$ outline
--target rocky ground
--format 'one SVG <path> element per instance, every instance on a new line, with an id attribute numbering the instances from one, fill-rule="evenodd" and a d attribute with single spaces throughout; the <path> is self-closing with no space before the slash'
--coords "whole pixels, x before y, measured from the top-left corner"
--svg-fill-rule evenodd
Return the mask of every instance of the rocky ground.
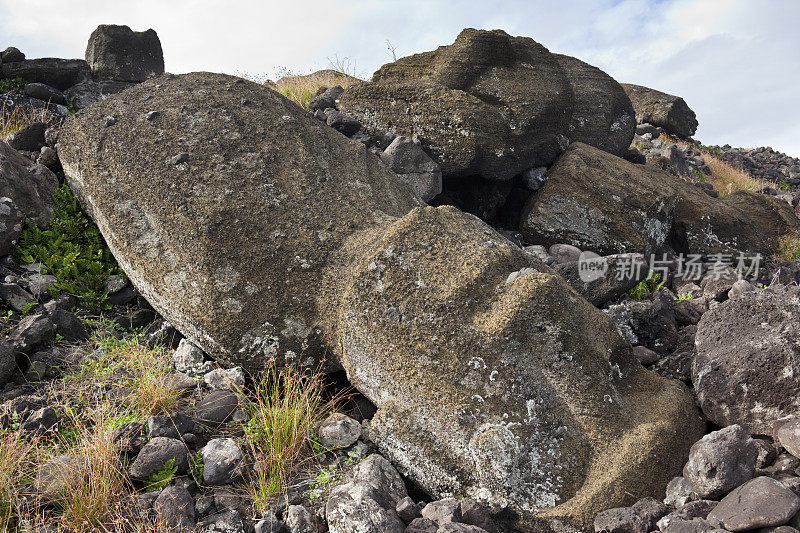
<path id="1" fill-rule="evenodd" d="M 797 161 L 763 148 L 748 152 L 693 142 L 697 118 L 682 98 L 618 82 L 579 59 L 553 54 L 531 39 L 468 29 L 452 45 L 383 66 L 369 82 L 317 88 L 306 110 L 263 85 L 218 74 L 167 75 L 156 32 L 101 25 L 90 37 L 85 60 L 33 59 L 11 47 L 2 53 L 3 131 L 16 130 L 0 146 L 0 297 L 4 303 L 0 360 L 0 528 L 27 531 L 423 532 L 578 531 L 652 533 L 800 529 L 800 221 Z M 723 174 L 720 159 L 750 173 L 734 183 Z"/>

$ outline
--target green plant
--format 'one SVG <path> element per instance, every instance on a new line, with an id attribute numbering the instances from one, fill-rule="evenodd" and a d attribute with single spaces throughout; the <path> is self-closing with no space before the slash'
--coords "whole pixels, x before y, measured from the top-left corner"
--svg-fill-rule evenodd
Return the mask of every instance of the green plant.
<path id="1" fill-rule="evenodd" d="M 701 171 L 697 169 L 690 169 L 691 173 L 695 176 L 698 181 L 702 182 L 706 182 L 706 175 Z"/>
<path id="2" fill-rule="evenodd" d="M 159 471 L 148 477 L 146 488 L 149 491 L 158 490 L 164 488 L 169 482 L 173 480 L 177 471 L 177 467 L 174 459 L 169 459 Z"/>
<path id="3" fill-rule="evenodd" d="M 198 485 L 202 485 L 203 481 L 203 470 L 204 468 L 202 456 L 202 451 L 198 451 L 189 457 L 189 472 L 194 480 Z"/>
<path id="4" fill-rule="evenodd" d="M 631 144 L 631 148 L 633 148 L 640 152 L 640 153 L 644 153 L 645 151 L 645 146 L 640 143 L 635 143 L 635 142 Z"/>
<path id="5" fill-rule="evenodd" d="M 788 182 L 784 179 L 781 179 L 779 183 L 778 184 L 778 188 L 781 190 L 789 192 L 791 191 L 791 187 Z"/>
<path id="6" fill-rule="evenodd" d="M 74 115 L 77 111 L 75 107 L 75 97 L 73 97 L 68 100 L 67 109 L 67 110 L 70 115 Z"/>
<path id="7" fill-rule="evenodd" d="M 665 281 L 661 281 L 661 273 L 656 273 L 651 271 L 646 279 L 638 283 L 638 284 L 628 291 L 628 295 L 633 299 L 638 300 L 643 300 L 650 294 L 659 290 L 665 285 Z"/>
<path id="8" fill-rule="evenodd" d="M 105 243 L 97 227 L 81 210 L 77 200 L 65 183 L 53 193 L 54 213 L 49 229 L 41 230 L 32 222 L 27 220 L 14 253 L 17 259 L 25 263 L 42 263 L 42 273 L 55 276 L 57 281 L 51 289 L 51 296 L 56 296 L 62 292 L 69 293 L 77 297 L 80 303 L 92 310 L 99 311 L 110 308 L 105 287 L 106 279 L 113 274 L 123 274 Z"/>
<path id="9" fill-rule="evenodd" d="M 23 93 L 26 84 L 25 80 L 20 77 L 17 77 L 9 79 L 0 79 L 0 94 L 13 93 Z"/>
<path id="10" fill-rule="evenodd" d="M 774 260 L 781 262 L 786 262 L 800 260 L 800 232 L 796 232 L 787 234 L 777 239 L 777 243 L 773 257 Z"/>
<path id="11" fill-rule="evenodd" d="M 31 314 L 34 309 L 38 306 L 38 302 L 30 302 L 23 307 L 22 314 L 23 316 L 27 316 Z"/>
<path id="12" fill-rule="evenodd" d="M 680 293 L 676 296 L 675 300 L 676 304 L 678 302 L 692 300 L 694 297 L 694 292 L 695 291 L 691 290 L 685 293 Z"/>
<path id="13" fill-rule="evenodd" d="M 247 408 L 251 416 L 245 427 L 245 439 L 255 455 L 254 476 L 250 494 L 257 509 L 265 509 L 273 496 L 280 492 L 287 475 L 304 457 L 311 453 L 310 444 L 314 427 L 333 411 L 337 398 L 326 400 L 321 375 L 286 366 L 280 373 L 273 367 L 256 380 L 253 399 L 248 402 Z"/>

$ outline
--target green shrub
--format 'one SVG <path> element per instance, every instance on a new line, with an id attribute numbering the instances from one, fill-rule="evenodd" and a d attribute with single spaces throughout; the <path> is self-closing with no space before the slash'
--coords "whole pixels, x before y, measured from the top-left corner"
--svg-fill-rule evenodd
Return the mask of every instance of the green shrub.
<path id="1" fill-rule="evenodd" d="M 55 276 L 57 281 L 51 290 L 51 295 L 56 296 L 63 292 L 76 296 L 81 304 L 93 311 L 109 309 L 108 297 L 104 286 L 108 277 L 113 274 L 123 274 L 106 244 L 96 225 L 82 212 L 77 200 L 65 183 L 53 193 L 54 213 L 49 229 L 41 230 L 29 219 L 26 223 L 14 253 L 17 260 L 26 263 L 42 263 L 42 273 Z"/>
<path id="2" fill-rule="evenodd" d="M 23 93 L 26 83 L 21 77 L 17 77 L 10 79 L 0 79 L 0 94 L 13 93 Z"/>
<path id="3" fill-rule="evenodd" d="M 661 274 L 652 272 L 651 272 L 646 279 L 640 282 L 633 288 L 628 291 L 628 295 L 633 299 L 638 300 L 643 300 L 650 294 L 659 290 L 665 285 L 665 281 L 661 281 Z"/>

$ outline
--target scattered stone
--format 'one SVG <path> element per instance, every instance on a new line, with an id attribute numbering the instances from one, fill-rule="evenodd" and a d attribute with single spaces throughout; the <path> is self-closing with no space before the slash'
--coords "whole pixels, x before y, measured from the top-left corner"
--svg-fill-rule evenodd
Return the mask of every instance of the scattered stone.
<path id="1" fill-rule="evenodd" d="M 31 294 L 15 283 L 0 283 L 0 298 L 12 309 L 18 312 L 22 313 L 30 309 L 37 304 L 37 300 Z"/>
<path id="2" fill-rule="evenodd" d="M 153 504 L 156 521 L 165 532 L 174 533 L 181 533 L 193 530 L 196 525 L 194 500 L 187 489 L 178 485 L 172 485 L 163 489 L 158 496 Z"/>
<path id="3" fill-rule="evenodd" d="M 682 473 L 693 491 L 701 498 L 718 498 L 754 477 L 755 465 L 758 454 L 758 447 L 740 425 L 733 425 L 706 435 L 691 447 L 688 461 Z"/>
<path id="4" fill-rule="evenodd" d="M 70 455 L 61 455 L 42 465 L 37 472 L 34 483 L 37 492 L 48 501 L 56 501 L 81 482 L 83 477 L 89 474 L 89 460 L 86 456 Z"/>
<path id="5" fill-rule="evenodd" d="M 686 503 L 698 499 L 698 497 L 684 477 L 675 477 L 667 484 L 664 502 L 667 505 L 677 508 L 683 507 Z"/>
<path id="6" fill-rule="evenodd" d="M 326 122 L 328 126 L 330 126 L 348 137 L 352 136 L 361 129 L 361 123 L 357 120 L 335 109 L 328 109 L 326 112 Z"/>
<path id="7" fill-rule="evenodd" d="M 186 473 L 188 468 L 188 451 L 185 444 L 181 440 L 164 437 L 155 437 L 145 444 L 131 466 L 129 472 L 132 478 L 138 480 L 145 480 L 162 469 L 169 460 L 173 460 L 178 474 Z"/>
<path id="8" fill-rule="evenodd" d="M 594 522 L 594 529 L 596 533 L 646 533 L 656 530 L 656 523 L 669 512 L 668 508 L 663 504 L 651 498 L 646 498 L 629 507 L 616 508 L 603 511 L 597 515 Z"/>
<path id="9" fill-rule="evenodd" d="M 33 435 L 42 435 L 48 432 L 54 428 L 58 422 L 58 417 L 55 410 L 51 407 L 43 407 L 27 416 L 24 422 L 19 427 L 20 431 Z"/>
<path id="10" fill-rule="evenodd" d="M 180 372 L 186 372 L 192 374 L 197 374 L 206 368 L 203 351 L 190 341 L 186 339 L 182 339 L 177 348 L 172 355 L 173 364 L 176 370 Z"/>
<path id="11" fill-rule="evenodd" d="M 578 260 L 554 265 L 555 271 L 565 279 L 570 285 L 574 289 L 591 303 L 598 307 L 624 295 L 647 275 L 646 261 L 642 254 L 619 254 L 602 257 L 585 251 L 580 255 Z"/>
<path id="12" fill-rule="evenodd" d="M 0 197 L 10 198 L 16 207 L 26 218 L 30 218 L 42 229 L 49 224 L 53 212 L 52 195 L 58 184 L 58 179 L 50 170 L 43 166 L 34 164 L 4 142 L 0 140 Z M 6 230 L 12 230 L 14 226 L 9 226 Z"/>
<path id="13" fill-rule="evenodd" d="M 800 322 L 791 317 L 800 316 L 800 288 L 774 285 L 768 289 L 743 293 L 737 298 L 724 302 L 705 313 L 699 323 L 696 338 L 697 354 L 693 365 L 692 380 L 702 410 L 709 419 L 721 426 L 740 424 L 749 434 L 771 434 L 774 420 L 797 413 L 800 408 L 800 387 L 797 348 L 800 344 Z"/>
<path id="14" fill-rule="evenodd" d="M 557 264 L 561 264 L 578 261 L 581 255 L 581 250 L 574 246 L 567 244 L 554 244 L 549 247 L 548 251 L 549 255 L 555 259 Z"/>
<path id="15" fill-rule="evenodd" d="M 405 533 L 438 533 L 439 527 L 435 522 L 426 518 L 417 518 L 412 521 L 405 530 Z"/>
<path id="16" fill-rule="evenodd" d="M 290 505 L 286 511 L 284 521 L 289 533 L 317 533 L 315 521 L 307 509 L 301 505 Z"/>
<path id="17" fill-rule="evenodd" d="M 320 444 L 329 449 L 347 448 L 358 440 L 361 434 L 361 424 L 352 418 L 340 413 L 333 413 L 321 423 L 318 429 L 318 434 L 320 438 Z"/>
<path id="18" fill-rule="evenodd" d="M 785 450 L 794 456 L 800 458 L 800 417 L 792 417 L 788 419 L 776 422 L 775 438 Z"/>
<path id="19" fill-rule="evenodd" d="M 421 517 L 421 508 L 415 503 L 411 497 L 406 496 L 398 502 L 395 509 L 399 517 L 407 524 L 411 523 L 415 519 Z"/>
<path id="20" fill-rule="evenodd" d="M 25 59 L 25 54 L 21 52 L 18 48 L 14 47 L 7 47 L 0 55 L 0 64 L 5 63 L 10 63 L 24 61 Z"/>
<path id="21" fill-rule="evenodd" d="M 472 498 L 464 498 L 459 504 L 461 515 L 461 523 L 476 526 L 490 533 L 497 533 L 497 528 L 489 517 L 485 508 Z"/>
<path id="22" fill-rule="evenodd" d="M 42 165 L 52 170 L 58 170 L 60 163 L 56 150 L 48 146 L 45 146 L 41 148 L 40 154 L 36 161 L 38 165 Z"/>
<path id="23" fill-rule="evenodd" d="M 207 395 L 196 404 L 195 419 L 199 422 L 206 425 L 214 427 L 219 426 L 230 420 L 233 414 L 239 406 L 238 398 L 236 394 L 230 391 L 218 390 L 220 391 L 214 391 Z"/>
<path id="24" fill-rule="evenodd" d="M 244 455 L 237 442 L 230 438 L 219 438 L 210 440 L 202 450 L 203 466 L 203 482 L 208 485 L 224 485 L 232 483 L 242 477 L 245 468 Z"/>
<path id="25" fill-rule="evenodd" d="M 211 390 L 231 390 L 235 391 L 240 390 L 244 387 L 245 379 L 244 371 L 239 366 L 228 369 L 216 369 L 209 372 L 204 375 L 204 381 Z"/>
<path id="26" fill-rule="evenodd" d="M 108 80 L 130 82 L 141 82 L 164 73 L 164 60 L 160 41 L 155 31 L 151 29 L 143 32 L 134 32 L 128 26 L 120 25 L 99 25 L 90 36 L 86 51 L 86 61 L 90 65 L 92 74 L 95 80 Z"/>
<path id="27" fill-rule="evenodd" d="M 534 167 L 523 172 L 521 176 L 523 183 L 529 190 L 534 191 L 539 190 L 546 181 L 547 177 L 546 175 L 547 167 Z"/>
<path id="28" fill-rule="evenodd" d="M 174 439 L 183 439 L 186 434 L 195 432 L 195 424 L 193 420 L 185 414 L 180 412 L 176 412 L 168 414 L 153 416 L 147 419 L 146 423 L 147 433 L 150 438 L 161 437 L 168 437 Z"/>
<path id="29" fill-rule="evenodd" d="M 13 375 L 17 368 L 16 357 L 13 349 L 10 344 L 4 341 L 0 341 L 0 391 L 8 382 L 12 381 Z"/>
<path id="30" fill-rule="evenodd" d="M 38 151 L 46 145 L 44 134 L 45 130 L 48 128 L 48 124 L 41 122 L 33 122 L 21 128 L 6 138 L 8 145 L 16 150 L 33 152 Z"/>
<path id="31" fill-rule="evenodd" d="M 55 324 L 56 330 L 56 334 L 60 335 L 64 341 L 71 342 L 78 342 L 86 340 L 88 336 L 84 323 L 72 312 L 60 309 L 56 309 L 47 313 L 49 318 Z"/>
<path id="32" fill-rule="evenodd" d="M 800 498 L 779 482 L 771 478 L 762 476 L 751 480 L 732 491 L 714 508 L 708 516 L 709 523 L 719 522 L 725 530 L 735 532 L 787 524 L 800 508 Z"/>
<path id="33" fill-rule="evenodd" d="M 47 102 L 51 102 L 57 104 L 66 105 L 67 102 L 62 91 L 59 90 L 42 83 L 29 83 L 25 85 L 24 94 L 32 98 L 35 98 Z"/>
<path id="34" fill-rule="evenodd" d="M 0 198 L 0 255 L 7 255 L 13 252 L 23 228 L 25 217 L 21 210 L 19 209 L 11 198 L 4 196 Z"/>
<path id="35" fill-rule="evenodd" d="M 225 511 L 212 515 L 199 522 L 197 528 L 198 533 L 245 533 L 244 525 L 240 515 L 236 510 L 229 509 Z"/>
<path id="36" fill-rule="evenodd" d="M 54 340 L 56 332 L 56 326 L 49 317 L 43 314 L 38 314 L 29 316 L 23 318 L 11 333 L 9 337 L 14 349 L 18 352 L 29 354 L 41 349 L 45 347 Z"/>
<path id="37" fill-rule="evenodd" d="M 755 287 L 748 281 L 744 279 L 742 279 L 735 282 L 731 287 L 728 293 L 728 298 L 733 298 L 744 293 L 754 291 Z"/>

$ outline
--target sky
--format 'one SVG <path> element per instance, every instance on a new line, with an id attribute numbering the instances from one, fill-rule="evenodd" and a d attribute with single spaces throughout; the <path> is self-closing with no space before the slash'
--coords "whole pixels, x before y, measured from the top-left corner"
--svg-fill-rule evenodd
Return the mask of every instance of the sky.
<path id="1" fill-rule="evenodd" d="M 705 144 L 728 144 L 747 147 L 768 146 L 800 158 L 800 0 L 481 0 L 347 0 L 259 1 L 165 0 L 117 1 L 101 0 L 0 0 L 0 49 L 13 44 L 30 57 L 83 57 L 89 35 L 99 23 L 125 24 L 136 30 L 155 29 L 161 39 L 167 72 L 180 73 L 202 70 L 274 79 L 285 71 L 300 74 L 340 64 L 366 79 L 383 64 L 392 61 L 390 42 L 398 58 L 452 43 L 462 28 L 502 29 L 513 35 L 530 36 L 553 52 L 571 55 L 602 69 L 618 81 L 639 84 L 681 96 L 696 113 L 700 125 L 695 137 Z"/>

